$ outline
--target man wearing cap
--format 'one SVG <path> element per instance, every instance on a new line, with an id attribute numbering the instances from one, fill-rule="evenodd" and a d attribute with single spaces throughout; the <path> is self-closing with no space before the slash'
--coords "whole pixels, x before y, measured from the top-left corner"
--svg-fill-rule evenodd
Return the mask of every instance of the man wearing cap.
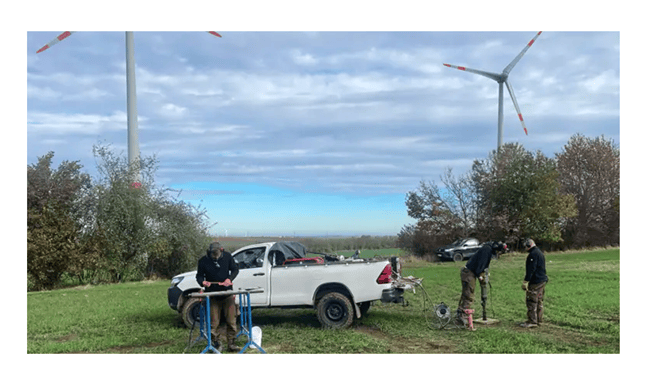
<path id="1" fill-rule="evenodd" d="M 466 265 L 461 270 L 460 275 L 462 286 L 462 290 L 456 316 L 458 323 L 465 323 L 466 315 L 465 310 L 469 309 L 473 301 L 477 277 L 481 283 L 487 280 L 489 266 L 492 256 L 503 252 L 507 249 L 507 245 L 501 242 L 486 242 L 481 247 L 469 260 Z"/>
<path id="2" fill-rule="evenodd" d="M 239 270 L 231 254 L 223 249 L 219 242 L 212 242 L 205 256 L 199 259 L 196 280 L 201 286 L 205 288 L 205 292 L 215 292 L 232 290 L 232 282 L 238 274 Z M 215 346 L 219 352 L 223 348 L 218 330 L 222 309 L 225 315 L 227 342 L 227 347 L 229 351 L 238 351 L 239 349 L 235 344 L 235 337 L 237 332 L 236 315 L 236 307 L 234 295 L 229 295 L 225 296 L 211 296 L 210 301 L 211 307 L 210 307 L 212 335 L 215 336 Z"/>
<path id="3" fill-rule="evenodd" d="M 522 284 L 522 289 L 526 291 L 527 321 L 519 325 L 525 328 L 537 327 L 543 320 L 543 303 L 545 291 L 545 286 L 548 280 L 545 267 L 545 257 L 541 250 L 537 247 L 532 239 L 527 239 L 525 242 L 526 249 L 529 253 L 526 259 L 526 272 L 524 280 Z"/>

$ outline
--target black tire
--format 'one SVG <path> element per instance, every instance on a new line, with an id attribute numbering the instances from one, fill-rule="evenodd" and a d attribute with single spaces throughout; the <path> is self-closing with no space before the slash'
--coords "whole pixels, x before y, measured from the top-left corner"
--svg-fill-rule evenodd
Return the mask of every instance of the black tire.
<path id="1" fill-rule="evenodd" d="M 463 261 L 463 255 L 461 253 L 455 252 L 453 256 L 453 261 L 455 262 L 459 262 Z"/>
<path id="2" fill-rule="evenodd" d="M 199 317 L 200 313 L 201 299 L 199 298 L 189 297 L 185 302 L 182 309 L 181 314 L 182 319 L 184 323 L 188 328 L 192 327 L 194 320 L 196 320 L 195 328 L 199 327 Z"/>
<path id="3" fill-rule="evenodd" d="M 367 316 L 368 313 L 371 306 L 371 302 L 369 301 L 367 302 L 363 302 L 359 304 L 361 315 L 363 317 Z"/>
<path id="4" fill-rule="evenodd" d="M 353 323 L 354 311 L 352 303 L 349 298 L 342 294 L 337 292 L 330 292 L 323 296 L 317 304 L 317 312 L 318 320 L 324 328 L 339 329 L 347 328 Z"/>

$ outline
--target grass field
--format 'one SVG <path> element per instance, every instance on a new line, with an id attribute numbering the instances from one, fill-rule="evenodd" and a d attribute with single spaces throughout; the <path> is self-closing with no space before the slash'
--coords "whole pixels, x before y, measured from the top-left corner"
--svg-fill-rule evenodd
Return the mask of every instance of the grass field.
<path id="1" fill-rule="evenodd" d="M 547 271 L 550 279 L 546 293 L 545 324 L 537 329 L 524 330 L 517 325 L 525 319 L 524 292 L 520 287 L 524 272 L 524 255 L 508 255 L 492 262 L 490 270 L 492 289 L 488 305 L 488 316 L 500 320 L 497 325 L 479 326 L 476 332 L 454 329 L 435 329 L 430 322 L 432 305 L 443 302 L 455 310 L 460 294 L 459 263 L 429 263 L 408 258 L 402 274 L 423 278 L 423 286 L 431 301 L 426 303 L 423 289 L 407 293 L 408 306 L 375 303 L 366 318 L 356 321 L 351 328 L 343 331 L 320 329 L 314 310 L 309 309 L 289 310 L 262 309 L 253 311 L 253 323 L 263 328 L 263 348 L 269 353 L 575 353 L 620 353 L 620 253 L 618 248 L 597 251 L 547 254 Z M 90 286 L 27 294 L 27 353 L 183 353 L 188 343 L 189 331 L 182 323 L 177 313 L 168 307 L 166 296 L 168 280 L 97 286 Z M 197 345 L 188 352 L 200 352 L 203 347 Z M 479 314 L 480 302 L 475 300 L 474 307 Z M 366 251 L 366 257 L 374 257 L 373 251 Z M 396 250 L 380 254 L 399 254 Z"/>

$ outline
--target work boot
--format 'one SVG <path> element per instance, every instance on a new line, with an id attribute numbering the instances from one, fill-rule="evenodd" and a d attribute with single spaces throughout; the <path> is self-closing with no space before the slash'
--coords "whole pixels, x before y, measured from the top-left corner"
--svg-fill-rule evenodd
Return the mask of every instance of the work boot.
<path id="1" fill-rule="evenodd" d="M 223 350 L 223 345 L 220 340 L 219 336 L 217 336 L 213 331 L 211 334 L 211 340 L 213 347 L 214 347 L 220 352 L 224 351 Z"/>
<path id="2" fill-rule="evenodd" d="M 228 351 L 232 352 L 236 352 L 240 350 L 240 349 L 235 343 L 234 339 L 229 339 L 228 341 L 228 345 L 227 347 Z"/>
<path id="3" fill-rule="evenodd" d="M 456 324 L 459 326 L 465 326 L 467 322 L 466 321 L 466 317 L 464 311 L 461 309 L 457 309 L 456 316 Z"/>

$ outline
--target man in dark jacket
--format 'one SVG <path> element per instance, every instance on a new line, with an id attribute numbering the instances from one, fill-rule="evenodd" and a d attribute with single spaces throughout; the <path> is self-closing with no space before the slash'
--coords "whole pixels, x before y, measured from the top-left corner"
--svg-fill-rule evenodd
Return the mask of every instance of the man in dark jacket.
<path id="1" fill-rule="evenodd" d="M 481 283 L 487 280 L 489 265 L 493 255 L 504 252 L 507 248 L 507 245 L 501 242 L 486 242 L 481 247 L 469 260 L 464 268 L 462 268 L 460 274 L 462 286 L 462 290 L 456 316 L 458 321 L 464 323 L 465 319 L 466 310 L 470 308 L 473 303 L 477 277 Z"/>
<path id="2" fill-rule="evenodd" d="M 215 292 L 232 290 L 232 281 L 235 279 L 239 272 L 237 265 L 229 252 L 223 250 L 219 242 L 213 242 L 210 245 L 206 255 L 199 260 L 196 278 L 198 284 L 205 288 L 205 292 Z M 218 327 L 220 323 L 221 312 L 224 312 L 226 324 L 227 346 L 229 351 L 238 351 L 239 349 L 235 344 L 235 337 L 237 332 L 236 315 L 236 307 L 234 294 L 225 296 L 210 296 L 211 327 L 213 336 L 215 336 L 215 344 L 218 351 L 222 351 L 222 346 Z"/>
<path id="3" fill-rule="evenodd" d="M 545 286 L 548 280 L 545 267 L 545 257 L 541 250 L 537 247 L 532 239 L 525 240 L 525 247 L 529 253 L 526 259 L 526 272 L 524 280 L 522 284 L 522 289 L 526 291 L 527 321 L 519 325 L 525 328 L 537 327 L 543 320 L 543 303 L 545 291 Z"/>

